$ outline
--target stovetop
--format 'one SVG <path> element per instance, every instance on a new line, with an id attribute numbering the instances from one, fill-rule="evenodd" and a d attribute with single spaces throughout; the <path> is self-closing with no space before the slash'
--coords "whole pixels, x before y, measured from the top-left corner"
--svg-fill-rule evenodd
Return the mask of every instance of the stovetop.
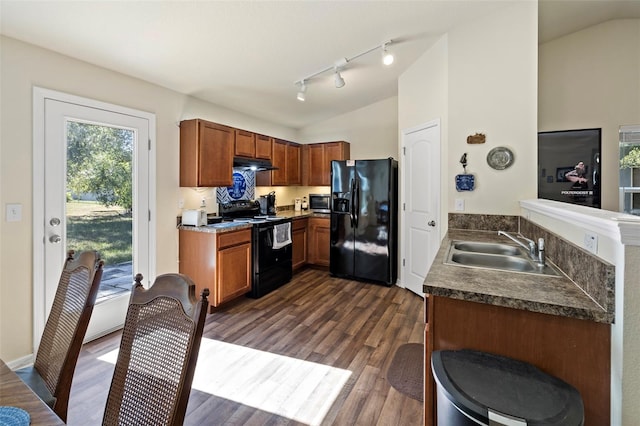
<path id="1" fill-rule="evenodd" d="M 233 222 L 257 224 L 262 224 L 282 222 L 286 222 L 291 219 L 270 215 L 260 215 L 260 203 L 256 200 L 235 200 L 227 203 L 219 203 L 219 213 L 222 217 L 223 221 L 228 222 L 234 221 Z"/>

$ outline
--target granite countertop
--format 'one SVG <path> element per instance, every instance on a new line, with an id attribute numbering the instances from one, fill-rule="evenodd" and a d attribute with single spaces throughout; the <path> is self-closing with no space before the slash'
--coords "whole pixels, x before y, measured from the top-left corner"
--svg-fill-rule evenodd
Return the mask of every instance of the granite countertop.
<path id="1" fill-rule="evenodd" d="M 243 229 L 247 229 L 252 227 L 251 223 L 233 222 L 222 222 L 203 226 L 197 226 L 177 225 L 179 230 L 210 233 L 222 233 L 235 231 Z M 290 218 L 293 220 L 311 217 L 324 217 L 329 218 L 331 214 L 314 212 L 310 210 L 304 211 L 284 210 L 277 213 L 277 217 Z"/>
<path id="2" fill-rule="evenodd" d="M 598 304 L 565 275 L 557 276 L 548 276 L 451 265 L 444 264 L 452 240 L 465 240 L 469 241 L 510 243 L 506 238 L 498 236 L 496 232 L 483 231 L 451 230 L 444 238 L 423 285 L 423 291 L 428 294 L 542 313 L 607 323 L 613 323 L 613 313 L 608 312 Z"/>

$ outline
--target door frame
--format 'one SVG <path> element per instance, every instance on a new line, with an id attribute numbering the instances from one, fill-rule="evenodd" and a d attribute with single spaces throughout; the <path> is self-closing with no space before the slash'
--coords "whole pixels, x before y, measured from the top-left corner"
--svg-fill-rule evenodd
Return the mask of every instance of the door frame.
<path id="1" fill-rule="evenodd" d="M 406 236 L 407 219 L 406 218 L 407 212 L 404 207 L 406 206 L 407 189 L 405 184 L 407 179 L 405 162 L 407 158 L 405 154 L 407 136 L 413 133 L 433 127 L 437 127 L 439 135 L 438 149 L 439 153 L 438 164 L 442 165 L 442 138 L 441 121 L 439 117 L 419 125 L 401 130 L 401 137 L 400 144 L 402 151 L 400 157 L 402 161 L 399 181 L 402 205 L 398 205 L 400 213 L 399 216 L 401 220 L 399 232 L 402 243 L 400 248 L 399 271 L 398 284 L 407 290 L 406 279 L 406 266 L 404 261 L 407 257 L 408 243 Z M 440 242 L 442 231 L 442 225 L 441 221 L 443 200 L 442 199 L 442 167 L 438 167 L 435 176 L 432 172 L 431 176 L 437 179 L 438 184 L 436 185 L 438 198 L 436 212 L 436 228 L 434 233 Z"/>
<path id="2" fill-rule="evenodd" d="M 148 258 L 149 274 L 155 276 L 156 266 L 156 216 L 155 212 L 156 202 L 156 157 L 155 153 L 156 141 L 156 119 L 155 114 L 130 108 L 39 87 L 33 86 L 33 117 L 32 130 L 33 134 L 32 175 L 32 230 L 33 236 L 32 267 L 32 284 L 33 334 L 34 354 L 39 343 L 47 319 L 46 297 L 44 285 L 45 278 L 43 264 L 44 264 L 45 214 L 44 196 L 43 192 L 45 176 L 44 166 L 45 162 L 44 148 L 45 144 L 45 100 L 48 99 L 137 117 L 148 120 L 149 126 L 148 192 L 149 212 Z M 149 276 L 147 281 L 151 281 L 153 277 Z"/>

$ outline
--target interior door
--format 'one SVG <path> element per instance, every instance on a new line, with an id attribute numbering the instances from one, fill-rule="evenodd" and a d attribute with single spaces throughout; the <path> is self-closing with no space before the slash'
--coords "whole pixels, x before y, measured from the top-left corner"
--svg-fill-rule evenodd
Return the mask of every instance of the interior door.
<path id="1" fill-rule="evenodd" d="M 405 287 L 419 295 L 424 296 L 422 287 L 427 273 L 439 248 L 441 242 L 440 233 L 440 125 L 438 120 L 416 128 L 403 131 L 403 144 L 405 148 L 404 163 L 404 179 L 403 246 L 403 279 Z"/>
<path id="2" fill-rule="evenodd" d="M 68 250 L 98 249 L 105 263 L 103 277 L 98 297 L 87 332 L 86 341 L 104 335 L 123 326 L 134 273 L 142 273 L 147 283 L 153 280 L 152 242 L 150 196 L 154 192 L 149 177 L 151 169 L 150 156 L 151 120 L 147 113 L 136 115 L 120 107 L 42 90 L 34 94 L 34 170 L 42 170 L 34 178 L 34 336 L 36 346 L 54 297 L 64 260 Z M 83 168 L 76 173 L 88 182 L 93 175 L 92 184 L 74 185 L 74 168 Z M 108 175 L 125 175 L 120 184 L 115 185 Z M 77 209 L 91 209 L 80 213 L 73 213 Z"/>

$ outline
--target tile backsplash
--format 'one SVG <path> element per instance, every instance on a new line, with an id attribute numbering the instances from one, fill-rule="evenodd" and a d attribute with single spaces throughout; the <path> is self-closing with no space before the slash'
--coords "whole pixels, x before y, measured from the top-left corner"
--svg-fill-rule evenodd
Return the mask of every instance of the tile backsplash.
<path id="1" fill-rule="evenodd" d="M 255 197 L 255 172 L 236 169 L 233 170 L 233 185 L 229 187 L 220 187 L 216 188 L 216 197 L 217 203 L 226 203 L 235 200 L 253 200 Z"/>

